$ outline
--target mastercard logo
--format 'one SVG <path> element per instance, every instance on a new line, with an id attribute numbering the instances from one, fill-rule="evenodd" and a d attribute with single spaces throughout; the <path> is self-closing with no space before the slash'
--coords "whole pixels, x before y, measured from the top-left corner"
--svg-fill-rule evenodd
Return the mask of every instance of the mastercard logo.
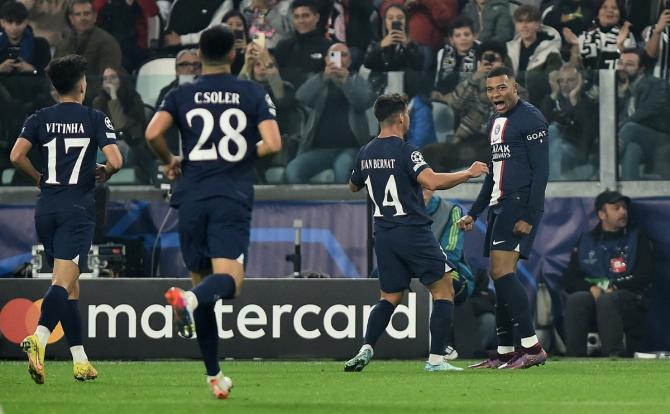
<path id="1" fill-rule="evenodd" d="M 37 326 L 40 314 L 43 298 L 33 302 L 25 298 L 15 298 L 6 303 L 0 311 L 0 331 L 5 339 L 18 345 L 25 337 L 33 334 Z M 61 324 L 59 323 L 54 330 L 51 335 L 48 342 L 50 344 L 56 342 L 62 338 L 64 334 Z"/>

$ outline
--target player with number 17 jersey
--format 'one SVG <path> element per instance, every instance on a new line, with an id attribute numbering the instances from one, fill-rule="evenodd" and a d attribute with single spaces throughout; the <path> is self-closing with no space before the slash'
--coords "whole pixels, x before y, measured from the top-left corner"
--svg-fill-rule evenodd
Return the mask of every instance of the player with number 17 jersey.
<path id="1" fill-rule="evenodd" d="M 253 162 L 256 158 L 256 144 L 261 140 L 257 127 L 263 120 L 275 120 L 276 112 L 274 104 L 261 86 L 253 82 L 241 80 L 230 74 L 206 75 L 189 84 L 182 85 L 169 93 L 161 104 L 159 110 L 168 112 L 181 132 L 182 140 L 183 159 L 181 163 L 182 176 L 171 202 L 176 207 L 186 198 L 190 200 L 204 199 L 215 196 L 224 196 L 240 201 L 250 208 L 253 201 Z"/>

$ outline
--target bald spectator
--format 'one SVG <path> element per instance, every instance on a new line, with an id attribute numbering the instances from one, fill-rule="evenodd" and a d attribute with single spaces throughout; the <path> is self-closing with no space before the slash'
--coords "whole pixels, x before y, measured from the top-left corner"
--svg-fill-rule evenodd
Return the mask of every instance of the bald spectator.
<path id="1" fill-rule="evenodd" d="M 344 183 L 348 180 L 356 153 L 360 147 L 369 141 L 369 129 L 365 112 L 374 102 L 375 96 L 367 81 L 356 73 L 350 73 L 351 58 L 348 47 L 340 42 L 330 47 L 323 72 L 311 76 L 296 92 L 297 101 L 309 108 L 309 115 L 302 135 L 297 157 L 287 165 L 287 178 L 290 183 L 305 183 L 316 174 L 328 169 L 334 169 L 334 179 L 336 183 Z"/>
<path id="2" fill-rule="evenodd" d="M 108 33 L 96 26 L 96 13 L 91 0 L 72 0 L 68 7 L 66 12 L 71 28 L 70 32 L 56 48 L 54 57 L 59 57 L 71 54 L 78 54 L 84 56 L 88 63 L 87 69 L 88 85 L 85 101 L 87 104 L 100 93 L 102 73 L 106 67 L 121 67 L 121 50 L 117 41 Z"/>

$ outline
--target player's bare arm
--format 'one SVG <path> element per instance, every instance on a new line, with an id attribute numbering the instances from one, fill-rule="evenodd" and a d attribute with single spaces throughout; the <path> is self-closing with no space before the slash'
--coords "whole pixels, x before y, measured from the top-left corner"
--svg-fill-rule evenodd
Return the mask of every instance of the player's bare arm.
<path id="1" fill-rule="evenodd" d="M 260 158 L 279 152 L 282 146 L 281 141 L 281 134 L 277 122 L 274 120 L 265 120 L 258 125 L 258 130 L 262 140 L 258 143 L 256 148 L 258 157 Z"/>
<path id="2" fill-rule="evenodd" d="M 96 181 L 104 182 L 121 169 L 123 164 L 123 159 L 117 145 L 111 144 L 102 148 L 102 151 L 106 159 L 106 164 L 96 164 Z"/>
<path id="3" fill-rule="evenodd" d="M 16 169 L 21 171 L 29 176 L 34 180 L 36 185 L 39 186 L 41 175 L 34 167 L 27 156 L 28 153 L 32 147 L 30 141 L 22 137 L 19 137 L 11 151 L 10 160 Z"/>
<path id="4" fill-rule="evenodd" d="M 165 135 L 174 122 L 171 114 L 166 111 L 158 111 L 153 117 L 149 123 L 145 132 L 145 138 L 152 149 L 160 159 L 163 164 L 166 176 L 170 179 L 176 178 L 180 173 L 181 160 L 170 152 L 165 139 Z"/>
<path id="5" fill-rule="evenodd" d="M 423 187 L 430 190 L 449 189 L 466 181 L 471 178 L 475 178 L 480 176 L 489 172 L 488 167 L 485 163 L 476 160 L 468 169 L 453 173 L 436 173 L 430 168 L 426 168 L 418 175 L 417 180 Z"/>

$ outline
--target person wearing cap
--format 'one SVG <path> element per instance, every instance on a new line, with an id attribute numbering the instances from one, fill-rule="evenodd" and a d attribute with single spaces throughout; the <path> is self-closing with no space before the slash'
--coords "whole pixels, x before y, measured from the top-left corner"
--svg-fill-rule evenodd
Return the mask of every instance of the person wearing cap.
<path id="1" fill-rule="evenodd" d="M 606 356 L 629 356 L 633 352 L 640 349 L 644 334 L 645 292 L 649 288 L 654 263 L 651 242 L 643 232 L 629 224 L 629 208 L 632 200 L 616 191 L 605 190 L 595 198 L 595 212 L 600 222 L 593 229 L 582 234 L 572 252 L 569 264 L 563 275 L 567 296 L 565 326 L 569 356 L 587 356 L 587 336 L 589 332 L 598 332 L 601 343 L 601 355 Z M 624 333 L 626 337 L 624 346 Z"/>

